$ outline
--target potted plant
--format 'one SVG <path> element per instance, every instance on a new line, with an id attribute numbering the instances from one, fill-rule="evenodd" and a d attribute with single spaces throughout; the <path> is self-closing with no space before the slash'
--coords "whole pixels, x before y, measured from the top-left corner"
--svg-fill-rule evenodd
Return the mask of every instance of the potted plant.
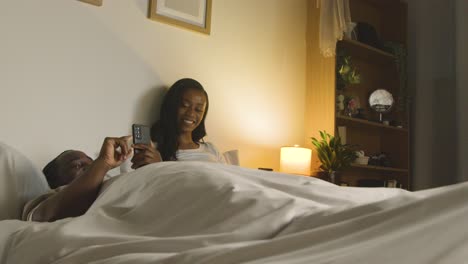
<path id="1" fill-rule="evenodd" d="M 352 62 L 351 56 L 347 55 L 345 51 L 341 50 L 337 55 L 336 66 L 336 72 L 337 82 L 336 86 L 339 91 L 343 90 L 347 85 L 354 84 L 359 84 L 361 81 L 361 77 L 357 70 Z"/>
<path id="2" fill-rule="evenodd" d="M 357 156 L 351 145 L 346 144 L 342 144 L 340 139 L 337 135 L 336 137 L 329 134 L 324 131 L 320 131 L 321 140 L 314 137 L 311 138 L 312 142 L 316 149 L 318 157 L 321 163 L 320 169 L 325 173 L 327 178 L 333 183 L 338 183 L 337 173 L 341 171 L 347 167 L 355 160 Z"/>

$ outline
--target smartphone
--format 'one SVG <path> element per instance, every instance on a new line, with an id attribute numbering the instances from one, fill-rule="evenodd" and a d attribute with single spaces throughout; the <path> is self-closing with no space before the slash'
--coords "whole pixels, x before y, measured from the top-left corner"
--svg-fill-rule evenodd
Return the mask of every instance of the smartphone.
<path id="1" fill-rule="evenodd" d="M 150 129 L 148 126 L 139 124 L 133 124 L 132 127 L 133 143 L 136 144 L 143 144 L 150 145 L 151 143 Z"/>

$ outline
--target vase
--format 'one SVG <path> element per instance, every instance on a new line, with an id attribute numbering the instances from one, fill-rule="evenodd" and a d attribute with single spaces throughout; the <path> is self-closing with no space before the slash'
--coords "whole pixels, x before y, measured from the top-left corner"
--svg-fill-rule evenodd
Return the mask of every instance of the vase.
<path id="1" fill-rule="evenodd" d="M 337 171 L 333 171 L 328 173 L 329 182 L 330 182 L 334 184 L 339 184 L 339 173 Z"/>
<path id="2" fill-rule="evenodd" d="M 337 91 L 336 102 L 336 114 L 338 115 L 342 115 L 344 111 L 345 108 L 344 103 L 345 96 L 339 91 Z"/>
<path id="3" fill-rule="evenodd" d="M 331 183 L 339 185 L 340 181 L 340 177 L 339 172 L 335 171 L 329 172 L 323 171 L 319 173 L 319 178 L 326 181 L 331 182 Z"/>

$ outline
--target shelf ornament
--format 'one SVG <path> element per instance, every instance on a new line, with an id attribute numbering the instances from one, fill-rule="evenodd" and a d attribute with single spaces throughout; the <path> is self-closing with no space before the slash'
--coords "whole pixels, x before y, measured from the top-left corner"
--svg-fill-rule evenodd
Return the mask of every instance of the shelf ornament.
<path id="1" fill-rule="evenodd" d="M 394 55 L 394 59 L 397 69 L 399 76 L 399 82 L 400 80 L 398 98 L 396 106 L 398 110 L 404 112 L 407 110 L 407 106 L 410 102 L 410 97 L 407 86 L 407 51 L 404 45 L 401 43 L 386 41 L 384 44 L 384 49 L 388 52 Z"/>
<path id="2" fill-rule="evenodd" d="M 358 72 L 355 66 L 353 65 L 351 56 L 347 54 L 344 50 L 340 50 L 337 55 L 336 60 L 336 86 L 338 90 L 342 91 L 348 85 L 353 84 L 357 84 L 361 83 L 361 76 Z"/>

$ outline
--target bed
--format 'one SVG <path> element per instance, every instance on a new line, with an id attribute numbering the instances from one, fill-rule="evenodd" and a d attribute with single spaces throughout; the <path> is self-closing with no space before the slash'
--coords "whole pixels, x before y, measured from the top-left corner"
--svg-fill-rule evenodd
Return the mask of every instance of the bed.
<path id="1" fill-rule="evenodd" d="M 100 263 L 217 263 L 415 263 L 468 263 L 468 183 L 417 192 L 409 192 L 401 189 L 340 187 L 312 177 L 305 177 L 205 162 L 165 162 L 151 165 L 114 177 L 105 184 L 98 198 L 85 215 L 49 223 L 24 222 L 12 219 L 0 221 L 0 263 Z"/>

